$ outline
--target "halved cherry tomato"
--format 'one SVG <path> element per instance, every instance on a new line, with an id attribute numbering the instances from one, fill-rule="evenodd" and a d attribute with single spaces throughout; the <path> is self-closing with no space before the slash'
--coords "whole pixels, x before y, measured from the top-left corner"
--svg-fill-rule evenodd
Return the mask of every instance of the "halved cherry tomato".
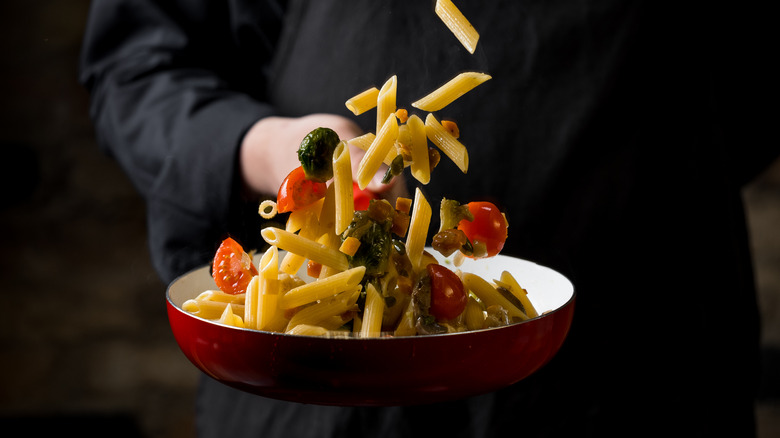
<path id="1" fill-rule="evenodd" d="M 508 224 L 503 214 L 494 204 L 484 201 L 480 201 L 467 204 L 471 213 L 474 217 L 474 221 L 463 220 L 458 224 L 457 228 L 463 231 L 471 242 L 475 247 L 480 243 L 485 245 L 487 252 L 487 257 L 492 257 L 499 253 L 503 247 L 507 237 Z"/>
<path id="2" fill-rule="evenodd" d="M 230 294 L 237 294 L 244 293 L 250 281 L 254 275 L 258 275 L 258 271 L 253 264 L 250 256 L 243 249 L 241 245 L 231 238 L 226 238 L 219 247 L 214 258 L 212 269 L 212 275 L 217 286 L 224 292 Z"/>
<path id="3" fill-rule="evenodd" d="M 359 211 L 366 210 L 368 207 L 371 200 L 380 199 L 375 193 L 368 190 L 361 190 L 357 182 L 353 182 L 353 190 L 354 210 Z"/>
<path id="4" fill-rule="evenodd" d="M 290 172 L 282 183 L 279 189 L 277 199 L 277 208 L 279 213 L 286 213 L 309 205 L 324 197 L 327 190 L 327 185 L 323 182 L 317 182 L 306 179 L 302 165 Z"/>
<path id="5" fill-rule="evenodd" d="M 427 270 L 431 283 L 431 302 L 429 312 L 438 319 L 453 319 L 462 313 L 465 309 L 468 300 L 468 296 L 460 279 L 455 273 L 443 266 L 438 264 L 428 264 Z"/>

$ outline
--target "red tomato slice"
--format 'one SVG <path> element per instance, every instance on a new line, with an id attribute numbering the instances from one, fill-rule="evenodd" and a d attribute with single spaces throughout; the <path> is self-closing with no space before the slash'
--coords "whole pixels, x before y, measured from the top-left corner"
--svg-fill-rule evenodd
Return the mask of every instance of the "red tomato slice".
<path id="1" fill-rule="evenodd" d="M 460 279 L 456 274 L 440 264 L 428 264 L 427 270 L 431 283 L 431 302 L 429 312 L 438 319 L 452 319 L 458 316 L 465 310 L 468 299 L 468 296 Z"/>
<path id="2" fill-rule="evenodd" d="M 458 224 L 457 228 L 463 231 L 473 244 L 480 242 L 486 246 L 488 258 L 497 255 L 502 249 L 508 234 L 508 224 L 503 214 L 494 204 L 484 201 L 478 202 L 472 202 L 468 204 L 469 210 L 474 217 L 474 221 L 463 220 Z"/>
<path id="3" fill-rule="evenodd" d="M 360 211 L 368 209 L 369 204 L 371 200 L 380 199 L 375 193 L 368 190 L 361 190 L 357 182 L 353 182 L 353 192 L 354 208 L 356 211 Z"/>
<path id="4" fill-rule="evenodd" d="M 327 190 L 327 185 L 323 182 L 317 182 L 306 179 L 302 165 L 290 172 L 282 183 L 279 189 L 277 199 L 277 208 L 279 213 L 286 213 L 309 205 L 324 197 Z"/>
<path id="5" fill-rule="evenodd" d="M 250 281 L 254 275 L 258 275 L 258 271 L 253 264 L 250 256 L 243 249 L 241 245 L 231 238 L 226 238 L 219 247 L 214 258 L 212 269 L 212 275 L 216 284 L 223 292 L 231 294 L 237 294 L 244 293 Z"/>

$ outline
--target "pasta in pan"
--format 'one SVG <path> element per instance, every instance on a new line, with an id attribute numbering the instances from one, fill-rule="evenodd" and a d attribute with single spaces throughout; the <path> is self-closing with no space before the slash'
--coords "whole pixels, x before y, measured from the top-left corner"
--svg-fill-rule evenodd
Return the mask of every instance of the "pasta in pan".
<path id="1" fill-rule="evenodd" d="M 280 332 L 304 336 L 412 336 L 474 330 L 528 320 L 539 316 L 523 287 L 509 271 L 492 281 L 458 269 L 460 259 L 492 257 L 500 252 L 507 235 L 508 221 L 495 205 L 478 200 L 464 204 L 443 198 L 439 206 L 440 226 L 429 246 L 446 257 L 454 254 L 454 270 L 442 265 L 428 251 L 428 239 L 433 213 L 432 205 L 418 186 L 412 199 L 401 197 L 394 204 L 377 198 L 358 210 L 354 197 L 357 189 L 364 190 L 382 166 L 387 166 L 384 183 L 401 174 L 408 166 L 416 182 L 428 184 L 439 161 L 439 150 L 464 173 L 468 172 L 469 156 L 466 146 L 459 141 L 459 128 L 452 121 L 439 121 L 431 112 L 440 110 L 491 77 L 485 73 L 466 72 L 411 105 L 427 113 L 424 118 L 397 106 L 398 78 L 393 75 L 379 89 L 369 88 L 348 99 L 344 104 L 356 116 L 376 109 L 376 130 L 344 142 L 329 128 L 318 128 L 304 138 L 298 152 L 302 167 L 291 173 L 280 188 L 276 201 L 261 202 L 258 212 L 266 220 L 282 212 L 289 213 L 283 228 L 268 226 L 259 232 L 268 246 L 256 265 L 236 241 L 225 239 L 214 257 L 213 276 L 219 290 L 208 290 L 183 305 L 185 311 L 219 323 L 247 329 Z M 469 51 L 473 54 L 479 35 L 450 0 L 438 0 L 435 11 Z M 350 144 L 366 151 L 353 175 L 349 150 Z"/>

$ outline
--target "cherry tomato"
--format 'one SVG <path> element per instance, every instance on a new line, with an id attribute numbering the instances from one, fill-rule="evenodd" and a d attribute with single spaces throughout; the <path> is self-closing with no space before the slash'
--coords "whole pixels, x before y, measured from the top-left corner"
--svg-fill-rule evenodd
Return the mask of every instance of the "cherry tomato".
<path id="1" fill-rule="evenodd" d="M 463 231 L 474 246 L 478 241 L 486 246 L 487 253 L 487 257 L 492 257 L 499 253 L 503 247 L 507 237 L 508 224 L 503 214 L 493 203 L 483 201 L 467 203 L 470 213 L 474 216 L 474 221 L 463 220 L 458 224 L 457 228 Z"/>
<path id="2" fill-rule="evenodd" d="M 379 197 L 374 193 L 368 190 L 361 190 L 356 182 L 353 182 L 353 188 L 354 210 L 359 211 L 366 210 L 368 207 L 371 200 L 379 199 Z"/>
<path id="3" fill-rule="evenodd" d="M 462 313 L 465 309 L 468 300 L 468 296 L 460 279 L 455 273 L 443 266 L 438 264 L 428 264 L 427 270 L 431 283 L 431 302 L 429 312 L 438 319 L 453 319 Z"/>
<path id="4" fill-rule="evenodd" d="M 323 182 L 317 182 L 306 179 L 302 165 L 290 172 L 280 186 L 277 198 L 277 208 L 279 213 L 289 212 L 309 205 L 324 197 L 328 186 Z"/>
<path id="5" fill-rule="evenodd" d="M 226 238 L 219 247 L 214 258 L 212 269 L 212 275 L 216 284 L 223 292 L 231 294 L 237 294 L 244 293 L 250 281 L 254 275 L 258 275 L 258 271 L 253 264 L 250 256 L 243 249 L 241 245 L 231 238 Z"/>

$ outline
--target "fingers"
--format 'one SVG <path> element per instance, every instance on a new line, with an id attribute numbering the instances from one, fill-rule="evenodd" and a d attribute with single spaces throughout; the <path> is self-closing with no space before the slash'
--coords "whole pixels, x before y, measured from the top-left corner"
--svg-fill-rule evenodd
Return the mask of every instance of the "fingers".
<path id="1" fill-rule="evenodd" d="M 261 119 L 252 126 L 242 141 L 239 157 L 240 169 L 245 188 L 256 194 L 274 195 L 285 177 L 294 169 L 300 165 L 297 155 L 297 151 L 303 138 L 313 130 L 319 127 L 327 127 L 333 130 L 343 139 L 350 139 L 359 136 L 361 131 L 357 124 L 344 117 L 331 114 L 313 114 L 298 118 L 278 117 L 269 117 Z"/>
<path id="2" fill-rule="evenodd" d="M 268 117 L 260 120 L 253 125 L 243 139 L 239 156 L 240 171 L 245 187 L 253 194 L 274 195 L 285 178 L 291 171 L 300 165 L 297 155 L 297 151 L 303 138 L 314 129 L 325 126 L 336 132 L 340 139 L 347 141 L 361 135 L 362 131 L 356 123 L 349 119 L 338 115 L 328 114 L 313 114 L 297 118 L 277 117 Z M 382 182 L 388 166 L 382 164 L 368 185 L 367 189 L 393 201 L 398 193 L 406 193 L 406 185 L 401 174 L 386 184 Z M 365 153 L 361 148 L 349 146 L 353 175 L 354 176 Z"/>

